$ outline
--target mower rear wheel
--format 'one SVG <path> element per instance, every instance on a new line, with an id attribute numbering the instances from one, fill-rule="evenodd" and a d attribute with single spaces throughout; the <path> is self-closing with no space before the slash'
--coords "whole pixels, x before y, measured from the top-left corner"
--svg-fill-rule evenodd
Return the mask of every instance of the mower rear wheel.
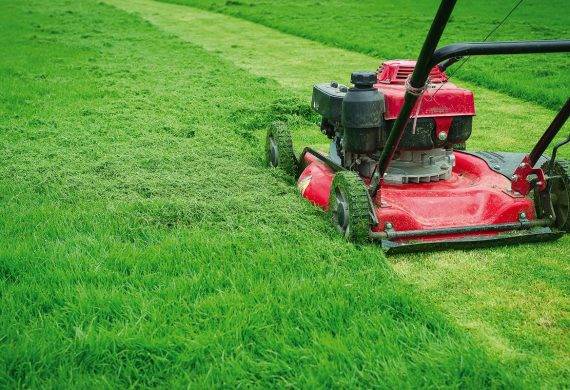
<path id="1" fill-rule="evenodd" d="M 367 191 L 361 179 L 355 172 L 349 171 L 341 171 L 336 174 L 333 180 L 329 200 L 329 211 L 333 224 L 337 229 L 347 240 L 359 243 L 366 242 L 369 238 L 369 234 L 371 225 L 370 210 L 370 206 Z"/>
<path id="2" fill-rule="evenodd" d="M 298 174 L 298 162 L 293 149 L 292 138 L 290 130 L 286 124 L 282 122 L 273 122 L 268 130 L 266 140 L 266 156 L 267 164 L 272 167 L 278 167 L 290 175 L 295 176 Z"/>
<path id="3" fill-rule="evenodd" d="M 555 176 L 558 177 L 550 180 L 549 187 L 550 197 L 555 216 L 555 226 L 561 230 L 566 232 L 570 232 L 570 162 L 563 160 L 556 160 L 553 165 L 552 170 L 549 170 L 549 161 L 545 162 L 542 167 L 543 171 L 549 176 Z"/>

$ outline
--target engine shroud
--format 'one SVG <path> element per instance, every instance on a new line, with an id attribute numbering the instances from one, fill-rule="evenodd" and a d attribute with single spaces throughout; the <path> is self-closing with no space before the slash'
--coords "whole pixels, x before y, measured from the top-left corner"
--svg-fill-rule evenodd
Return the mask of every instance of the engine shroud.
<path id="1" fill-rule="evenodd" d="M 398 60 L 384 62 L 379 68 L 369 87 L 380 94 L 375 104 L 355 102 L 352 92 L 357 88 L 349 88 L 336 82 L 315 85 L 313 91 L 312 108 L 323 116 L 321 129 L 331 140 L 331 158 L 346 168 L 355 170 L 365 177 L 370 177 L 392 126 L 403 104 L 406 90 L 406 81 L 413 73 L 415 61 Z M 396 184 L 429 182 L 449 179 L 455 162 L 451 150 L 463 148 L 472 131 L 472 119 L 475 114 L 473 92 L 460 88 L 449 82 L 447 75 L 436 66 L 430 73 L 428 87 L 418 101 L 398 146 L 396 156 L 390 165 L 384 180 Z M 347 116 L 356 117 L 375 118 L 376 123 L 367 122 L 360 130 L 355 125 L 347 126 Z M 361 142 L 354 142 L 355 136 L 362 138 Z M 366 75 L 362 71 L 353 75 Z M 353 145 L 368 146 L 357 148 Z M 372 108 L 376 112 L 369 112 Z"/>
<path id="2" fill-rule="evenodd" d="M 432 69 L 428 78 L 428 88 L 418 100 L 399 147 L 400 149 L 413 150 L 431 149 L 437 147 L 452 147 L 457 144 L 464 143 L 471 136 L 472 118 L 475 114 L 474 97 L 471 91 L 458 87 L 448 81 L 447 75 L 436 66 Z M 384 118 L 388 123 L 389 128 L 398 115 L 404 102 L 404 97 L 406 89 L 406 80 L 412 75 L 415 65 L 415 61 L 396 60 L 384 62 L 378 70 L 376 87 L 384 95 L 385 103 Z"/>

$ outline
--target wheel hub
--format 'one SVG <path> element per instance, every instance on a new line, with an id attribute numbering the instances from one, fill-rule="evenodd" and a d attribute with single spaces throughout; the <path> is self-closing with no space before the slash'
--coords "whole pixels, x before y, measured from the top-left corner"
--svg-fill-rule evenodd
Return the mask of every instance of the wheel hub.
<path id="1" fill-rule="evenodd" d="M 337 190 L 335 194 L 336 204 L 335 211 L 335 215 L 338 229 L 343 233 L 345 233 L 349 225 L 349 221 L 348 204 L 345 198 L 343 193 L 341 191 Z"/>
<path id="2" fill-rule="evenodd" d="M 337 221 L 340 226 L 344 228 L 345 228 L 347 223 L 346 212 L 344 205 L 339 203 L 337 206 Z"/>
<path id="3" fill-rule="evenodd" d="M 277 167 L 279 162 L 279 154 L 277 145 L 274 138 L 270 137 L 269 141 L 268 156 L 269 163 L 274 167 Z"/>

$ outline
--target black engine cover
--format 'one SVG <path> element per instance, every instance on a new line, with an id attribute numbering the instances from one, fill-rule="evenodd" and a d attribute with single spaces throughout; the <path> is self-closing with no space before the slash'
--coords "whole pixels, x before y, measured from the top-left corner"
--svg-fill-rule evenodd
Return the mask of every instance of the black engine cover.
<path id="1" fill-rule="evenodd" d="M 360 76 L 366 77 L 371 79 L 370 83 L 357 84 L 354 88 L 350 88 L 343 101 L 342 106 L 342 116 L 341 123 L 344 129 L 343 146 L 345 151 L 357 154 L 370 154 L 378 151 L 380 147 L 380 128 L 382 127 L 384 110 L 384 97 L 382 93 L 372 85 L 372 80 L 375 80 L 375 73 L 358 72 L 353 74 L 353 78 Z"/>
<path id="2" fill-rule="evenodd" d="M 321 115 L 331 123 L 337 126 L 340 124 L 342 112 L 342 103 L 347 91 L 347 87 L 334 82 L 330 83 L 322 84 L 317 84 L 313 86 L 312 105 L 313 109 Z"/>

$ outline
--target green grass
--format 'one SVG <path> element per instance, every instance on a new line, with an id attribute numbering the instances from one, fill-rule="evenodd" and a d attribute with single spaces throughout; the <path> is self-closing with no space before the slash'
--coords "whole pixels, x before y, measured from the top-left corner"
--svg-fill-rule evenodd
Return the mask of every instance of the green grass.
<path id="1" fill-rule="evenodd" d="M 436 9 L 438 2 L 431 0 L 377 1 L 369 0 L 338 0 L 328 1 L 300 0 L 279 2 L 250 0 L 229 1 L 223 0 L 162 0 L 174 3 L 190 5 L 247 19 L 291 34 L 308 38 L 331 46 L 340 47 L 382 58 L 416 58 L 418 54 Z M 473 58 L 456 74 L 459 78 L 555 109 L 561 107 L 568 97 L 567 87 L 570 83 L 570 75 L 567 54 L 551 55 Z M 522 4 L 489 40 L 569 39 L 570 3 L 565 0 L 553 0 L 549 1 L 529 0 Z M 480 41 L 494 28 L 513 6 L 515 1 L 480 0 L 459 2 L 443 37 L 442 44 L 464 41 Z"/>
<path id="2" fill-rule="evenodd" d="M 518 375 L 525 376 L 534 371 L 540 373 L 544 387 L 565 387 L 570 377 L 570 358 L 568 350 L 569 307 L 570 309 L 568 278 L 570 267 L 568 263 L 569 250 L 565 247 L 554 247 L 540 246 L 534 251 L 513 247 L 497 251 L 479 251 L 458 255 L 454 252 L 393 259 L 394 267 L 399 275 L 425 294 L 435 306 L 452 313 L 455 321 L 478 339 L 482 341 L 503 360 L 512 362 Z"/>
<path id="3" fill-rule="evenodd" d="M 568 352 L 560 346 L 568 344 L 567 328 L 568 302 L 564 280 L 568 275 L 567 259 L 569 251 L 568 238 L 555 244 L 517 247 L 506 250 L 486 250 L 427 255 L 423 254 L 397 258 L 395 266 L 400 276 L 422 292 L 434 307 L 438 307 L 486 346 L 490 352 L 511 365 L 511 369 L 523 378 L 533 377 L 548 385 L 562 385 L 568 375 Z M 351 71 L 378 60 L 342 50 L 328 48 L 248 22 L 185 7 L 167 5 L 145 0 L 130 1 L 110 0 L 115 5 L 138 14 L 162 29 L 208 50 L 259 76 L 272 79 L 307 101 L 314 78 L 325 80 L 335 79 L 342 80 Z M 476 92 L 478 112 L 475 123 L 475 130 L 470 142 L 470 148 L 493 150 L 528 150 L 555 113 L 473 85 L 466 85 Z M 325 141 L 314 125 L 308 126 L 301 121 L 293 121 L 297 146 Z M 487 266 L 460 267 L 450 275 L 450 266 L 456 263 Z M 446 279 L 441 283 L 438 275 L 457 276 L 455 284 Z M 465 285 L 461 280 L 481 282 Z M 541 301 L 549 302 L 549 306 L 540 306 Z M 266 47 L 263 51 L 255 50 L 259 46 Z M 252 123 L 256 122 L 256 116 L 252 115 Z M 568 157 L 567 148 L 563 154 Z"/>
<path id="4" fill-rule="evenodd" d="M 0 237 L 2 314 L 1 320 L 0 382 L 1 386 L 63 386 L 252 385 L 313 386 L 384 383 L 391 387 L 404 381 L 408 386 L 517 384 L 498 363 L 401 283 L 373 247 L 357 248 L 338 239 L 319 212 L 302 201 L 281 174 L 266 169 L 259 157 L 256 128 L 240 125 L 253 109 L 268 119 L 286 116 L 273 101 L 292 106 L 281 90 L 195 47 L 161 33 L 136 18 L 95 2 L 53 1 L 48 8 L 38 1 L 2 3 L 2 31 L 8 44 L 2 46 L 2 146 Z"/>
<path id="5" fill-rule="evenodd" d="M 321 213 L 300 198 L 291 182 L 280 171 L 266 169 L 261 158 L 264 127 L 274 119 L 288 120 L 295 128 L 298 141 L 317 141 L 304 93 L 313 76 L 307 61 L 278 65 L 269 56 L 264 63 L 250 46 L 224 51 L 229 35 L 213 37 L 205 27 L 213 21 L 205 19 L 199 29 L 191 8 L 178 20 L 182 7 L 165 15 L 150 2 L 128 2 L 150 22 L 95 1 L 53 0 L 48 7 L 38 0 L 26 2 L 6 1 L 0 5 L 0 27 L 5 44 L 0 46 L 0 161 L 0 387 L 122 386 L 289 386 L 476 387 L 563 386 L 567 381 L 567 269 L 568 239 L 555 244 L 501 249 L 401 257 L 389 264 L 375 246 L 356 247 L 341 240 Z M 491 114 L 479 115 L 480 134 L 472 141 L 477 147 L 499 142 L 507 149 L 526 145 L 551 113 L 547 110 L 482 89 L 477 92 L 495 99 L 483 105 L 513 112 L 507 119 L 499 119 L 504 136 L 483 133 L 494 125 Z M 337 61 L 327 61 L 327 54 L 343 54 L 346 68 L 372 59 L 291 37 L 290 50 L 321 50 L 322 77 L 332 73 Z M 224 24 L 260 40 L 274 37 L 271 52 L 279 59 L 281 35 L 229 18 Z"/>

